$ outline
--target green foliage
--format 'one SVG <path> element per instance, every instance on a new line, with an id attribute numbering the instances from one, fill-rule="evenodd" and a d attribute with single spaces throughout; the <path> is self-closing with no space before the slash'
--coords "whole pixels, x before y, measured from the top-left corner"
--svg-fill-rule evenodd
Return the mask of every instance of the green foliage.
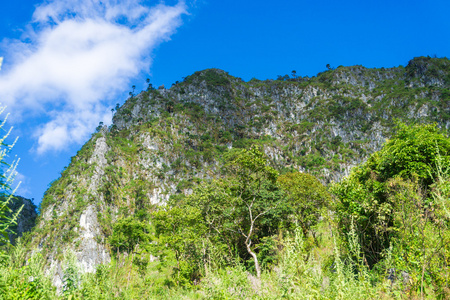
<path id="1" fill-rule="evenodd" d="M 336 208 L 342 232 L 348 231 L 351 218 L 354 218 L 364 248 L 363 251 L 371 265 L 379 261 L 383 250 L 389 247 L 391 237 L 395 234 L 393 219 L 395 201 L 391 198 L 387 197 L 389 180 L 398 177 L 407 179 L 416 177 L 420 184 L 420 188 L 426 191 L 432 183 L 436 175 L 435 164 L 439 152 L 447 165 L 449 161 L 450 141 L 433 125 L 419 125 L 407 126 L 401 124 L 392 139 L 388 140 L 381 150 L 373 154 L 366 163 L 355 169 L 349 177 L 333 187 L 333 191 L 337 196 L 339 200 Z"/>
<path id="2" fill-rule="evenodd" d="M 287 202 L 293 213 L 295 221 L 299 223 L 305 236 L 311 228 L 316 225 L 324 209 L 329 208 L 331 197 L 326 188 L 312 175 L 304 173 L 294 172 L 296 173 L 288 173 L 278 177 L 278 182 L 283 189 L 287 194 Z"/>
<path id="3" fill-rule="evenodd" d="M 242 265 L 217 270 L 210 273 L 201 283 L 207 299 L 302 299 L 381 299 L 390 297 L 383 297 L 383 292 L 385 288 L 384 282 L 374 286 L 367 268 L 355 269 L 354 267 L 363 263 L 343 254 L 335 244 L 331 250 L 334 262 L 332 268 L 321 268 L 325 262 L 323 255 L 316 255 L 309 248 L 302 233 L 301 228 L 297 228 L 280 241 L 282 245 L 282 250 L 278 252 L 278 262 L 273 270 L 262 273 L 260 281 L 248 274 Z"/>
<path id="4" fill-rule="evenodd" d="M 188 261 L 190 266 L 203 264 L 211 258 L 212 253 L 217 251 L 222 252 L 223 260 L 227 265 L 233 261 L 236 252 L 245 262 L 249 257 L 253 257 L 256 271 L 260 273 L 257 257 L 252 249 L 261 242 L 263 238 L 276 234 L 278 227 L 287 211 L 284 202 L 284 198 L 276 183 L 278 172 L 267 164 L 267 160 L 261 151 L 254 147 L 248 150 L 243 149 L 230 153 L 224 171 L 228 176 L 199 185 L 192 194 L 176 203 L 172 204 L 172 209 L 155 213 L 154 222 L 162 244 L 169 245 L 175 253 L 177 264 L 180 265 L 180 260 Z M 192 270 L 191 277 L 200 271 Z"/>
<path id="5" fill-rule="evenodd" d="M 434 125 L 418 125 L 408 126 L 400 124 L 396 133 L 393 138 L 387 141 L 382 150 L 378 152 L 370 158 L 366 167 L 375 172 L 381 182 L 385 181 L 396 176 L 407 178 L 416 174 L 424 186 L 429 186 L 433 181 L 436 175 L 435 166 L 438 152 L 448 164 L 450 158 L 450 140 Z M 370 176 L 366 172 L 365 176 Z"/>
<path id="6" fill-rule="evenodd" d="M 5 131 L 6 132 L 0 139 L 0 165 L 1 169 L 0 176 L 0 246 L 2 246 L 10 244 L 9 234 L 13 234 L 12 228 L 16 223 L 17 218 L 23 206 L 19 208 L 13 213 L 10 207 L 10 203 L 14 200 L 13 192 L 10 186 L 14 179 L 18 162 L 18 160 L 14 161 L 9 165 L 6 160 L 17 139 L 10 145 L 6 144 L 6 140 L 10 134 L 12 127 L 7 132 L 4 128 L 8 116 L 8 114 L 0 125 L 0 130 Z M 1 260 L 4 254 L 1 248 L 0 251 L 0 258 Z M 0 114 L 4 112 L 5 107 L 0 107 Z"/>
<path id="7" fill-rule="evenodd" d="M 13 228 L 15 227 L 17 218 L 20 213 L 23 206 L 14 212 L 9 208 L 9 204 L 15 199 L 13 195 L 8 195 L 6 196 L 0 196 L 0 246 L 11 243 L 10 242 L 9 234 L 14 234 Z M 2 252 L 0 248 L 0 256 L 1 258 Z"/>
<path id="8" fill-rule="evenodd" d="M 63 263 L 64 267 L 63 270 L 64 274 L 63 279 L 63 295 L 68 296 L 73 295 L 77 289 L 80 283 L 80 274 L 79 268 L 77 264 L 77 259 L 75 253 L 69 249 L 64 255 L 64 259 Z"/>
<path id="9" fill-rule="evenodd" d="M 304 237 L 301 228 L 297 227 L 291 232 L 286 232 L 277 242 L 280 246 L 275 252 L 276 259 L 273 269 L 265 269 L 260 279 L 250 275 L 243 264 L 237 264 L 221 268 L 209 268 L 201 281 L 182 287 L 176 285 L 170 268 L 160 261 L 150 262 L 142 272 L 134 263 L 132 255 L 115 257 L 110 264 L 98 266 L 95 273 L 72 276 L 78 279 L 70 291 L 58 296 L 48 277 L 39 277 L 34 273 L 27 272 L 23 269 L 13 274 L 2 269 L 0 276 L 7 276 L 11 278 L 9 287 L 20 287 L 11 294 L 12 288 L 8 289 L 8 294 L 0 294 L 6 299 L 203 299 L 279 299 L 283 298 L 292 299 L 375 299 L 391 298 L 387 296 L 399 291 L 390 289 L 385 280 L 378 281 L 368 273 L 367 268 L 359 267 L 363 262 L 348 255 L 343 255 L 334 242 L 328 230 L 318 230 L 326 237 L 316 246 L 310 247 Z M 37 263 L 30 261 L 29 270 L 42 270 L 43 260 L 38 258 Z M 32 273 L 38 288 L 33 290 L 29 284 L 24 284 Z M 329 256 L 333 257 L 332 267 L 324 267 Z M 184 260 L 182 270 L 191 269 Z M 352 244 L 357 253 L 358 245 L 357 241 Z M 322 223 L 322 229 L 328 228 L 330 224 Z M 69 264 L 66 259 L 65 270 Z"/>
<path id="10" fill-rule="evenodd" d="M 217 86 L 222 86 L 230 84 L 230 80 L 227 78 L 227 74 L 224 72 L 220 70 L 214 69 L 207 69 L 207 70 L 196 72 L 192 75 L 185 78 L 184 82 L 190 84 L 195 82 L 199 82 L 204 80 L 208 86 L 214 87 Z"/>
<path id="11" fill-rule="evenodd" d="M 95 143 L 99 133 L 98 132 L 93 138 L 84 145 L 77 153 L 77 155 L 71 158 L 70 168 L 65 167 L 61 174 L 60 178 L 51 182 L 48 189 L 45 192 L 42 200 L 39 206 L 39 211 L 42 212 L 56 203 L 63 198 L 68 186 L 70 186 L 76 182 L 74 179 L 81 174 L 83 175 L 90 174 L 93 170 L 95 166 L 93 164 L 89 164 L 88 161 L 91 156 L 94 149 Z M 83 190 L 83 185 L 78 188 L 73 190 L 84 196 L 87 194 Z"/>
<path id="12" fill-rule="evenodd" d="M 406 74 L 411 77 L 416 77 L 420 78 L 423 77 L 428 78 L 432 77 L 437 78 L 441 77 L 450 71 L 450 62 L 448 58 L 442 58 L 438 59 L 438 58 L 425 57 L 417 57 L 409 61 L 406 67 Z M 448 77 L 444 78 L 447 84 L 449 84 Z"/>
<path id="13" fill-rule="evenodd" d="M 129 217 L 120 219 L 114 223 L 113 227 L 113 231 L 112 235 L 108 239 L 110 244 L 112 248 L 113 253 L 120 252 L 126 252 L 130 253 L 135 250 L 135 246 L 139 245 L 142 247 L 147 245 L 150 241 L 150 230 L 149 225 L 144 222 L 146 221 L 141 221 L 131 216 Z"/>
<path id="14" fill-rule="evenodd" d="M 169 264 L 172 253 L 176 262 L 176 266 L 173 270 L 173 283 L 178 286 L 190 286 L 192 282 L 200 277 L 202 257 L 205 250 L 205 245 L 202 239 L 205 231 L 205 226 L 201 221 L 200 212 L 194 207 L 186 206 L 182 208 L 178 207 L 174 207 L 166 211 L 161 210 L 153 213 L 153 221 L 155 225 L 156 235 L 158 239 L 153 251 L 160 256 L 161 259 Z"/>
<path id="15" fill-rule="evenodd" d="M 449 217 L 446 210 L 448 195 L 447 182 L 450 148 L 450 142 L 434 125 L 410 126 L 400 125 L 398 131 L 384 146 L 379 152 L 373 154 L 366 163 L 354 170 L 349 177 L 331 188 L 338 198 L 336 209 L 340 233 L 348 232 L 354 221 L 355 229 L 362 246 L 361 254 L 368 263 L 378 269 L 406 270 L 410 279 L 410 288 L 422 296 L 426 294 L 447 297 L 449 274 L 447 270 L 447 258 L 450 253 L 448 246 L 450 242 L 449 227 Z"/>
<path id="16" fill-rule="evenodd" d="M 11 247 L 8 252 L 9 255 L 0 262 L 0 299 L 54 299 L 56 296 L 56 290 L 52 285 L 49 277 L 44 274 L 44 259 L 40 253 L 34 253 L 25 265 L 26 250 L 19 237 L 16 243 L 16 245 Z"/>

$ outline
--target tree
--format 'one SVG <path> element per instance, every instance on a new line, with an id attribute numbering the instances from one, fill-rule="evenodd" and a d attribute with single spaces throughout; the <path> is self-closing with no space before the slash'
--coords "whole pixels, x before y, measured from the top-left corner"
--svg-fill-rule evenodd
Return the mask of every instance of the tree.
<path id="1" fill-rule="evenodd" d="M 284 198 L 282 192 L 275 183 L 279 173 L 268 165 L 265 155 L 255 147 L 248 150 L 243 149 L 233 153 L 225 169 L 227 176 L 216 180 L 199 187 L 196 191 L 185 200 L 185 204 L 197 207 L 202 213 L 203 221 L 209 229 L 210 238 L 216 238 L 221 240 L 227 247 L 231 256 L 234 248 L 239 251 L 243 248 L 253 260 L 258 279 L 261 275 L 261 269 L 255 249 L 262 238 L 274 234 L 283 218 L 284 206 Z"/>
<path id="2" fill-rule="evenodd" d="M 156 235 L 158 239 L 153 248 L 162 261 L 164 262 L 171 257 L 171 253 L 167 250 L 171 250 L 175 256 L 176 264 L 173 275 L 177 285 L 185 286 L 189 284 L 200 277 L 200 265 L 204 263 L 205 245 L 202 239 L 204 238 L 206 229 L 201 219 L 200 212 L 194 207 L 186 205 L 182 207 L 173 207 L 167 210 L 160 210 L 153 213 L 153 223 L 155 226 Z"/>
<path id="3" fill-rule="evenodd" d="M 293 173 L 288 173 L 279 177 L 278 182 L 283 189 L 287 194 L 287 202 L 292 210 L 293 215 L 296 221 L 298 221 L 303 231 L 305 237 L 312 226 L 316 225 L 320 217 L 322 209 L 328 207 L 331 199 L 331 195 L 328 192 L 325 186 L 320 183 L 318 179 L 311 175 L 304 173 L 297 172 Z"/>
<path id="4" fill-rule="evenodd" d="M 384 251 L 389 248 L 393 239 L 397 237 L 404 223 L 396 222 L 396 217 L 405 208 L 417 207 L 414 210 L 427 217 L 426 221 L 433 219 L 428 216 L 434 209 L 435 205 L 430 194 L 434 183 L 438 177 L 437 165 L 439 157 L 443 166 L 450 165 L 450 140 L 434 125 L 417 125 L 407 126 L 401 123 L 392 138 L 385 143 L 382 149 L 370 156 L 367 162 L 354 169 L 350 175 L 341 182 L 332 186 L 332 191 L 337 197 L 336 210 L 340 231 L 344 233 L 349 231 L 353 221 L 362 246 L 363 253 L 371 267 L 382 259 Z M 403 197 L 401 202 L 398 197 L 400 192 L 408 196 Z M 410 201 L 405 204 L 399 205 L 406 201 Z M 410 196 L 415 194 L 421 195 Z"/>
<path id="5" fill-rule="evenodd" d="M 147 85 L 148 83 L 147 91 L 151 91 L 153 88 L 152 83 L 151 85 L 150 80 L 148 77 L 146 80 Z"/>
<path id="6" fill-rule="evenodd" d="M 367 168 L 374 171 L 380 176 L 379 181 L 384 182 L 393 177 L 398 176 L 406 178 L 416 174 L 424 187 L 429 186 L 435 180 L 437 171 L 435 167 L 439 156 L 443 158 L 445 163 L 450 162 L 450 141 L 435 124 L 423 125 L 416 125 L 408 126 L 404 124 L 399 124 L 393 137 L 385 143 L 382 150 L 374 154 L 368 161 Z M 370 175 L 365 173 L 365 179 Z"/>
<path id="7" fill-rule="evenodd" d="M 237 153 L 236 157 L 228 166 L 229 171 L 232 175 L 225 181 L 227 186 L 231 187 L 230 191 L 232 196 L 229 204 L 233 211 L 234 224 L 240 234 L 245 238 L 244 243 L 247 251 L 252 257 L 254 261 L 257 277 L 260 278 L 261 274 L 261 270 L 257 256 L 253 248 L 252 238 L 258 240 L 258 231 L 264 234 L 265 225 L 276 226 L 276 223 L 268 222 L 263 218 L 274 211 L 284 200 L 276 184 L 278 172 L 268 165 L 265 154 L 255 147 L 248 150 L 244 149 Z"/>
<path id="8" fill-rule="evenodd" d="M 103 122 L 99 122 L 99 124 L 96 128 L 96 132 L 101 132 L 99 131 L 103 128 L 104 124 Z"/>
<path id="9" fill-rule="evenodd" d="M 109 242 L 112 248 L 113 252 L 125 252 L 130 253 L 136 249 L 134 248 L 138 245 L 144 246 L 150 242 L 149 227 L 146 223 L 138 220 L 133 217 L 126 217 L 128 218 L 119 219 L 113 226 L 113 234 L 109 238 Z"/>
<path id="10" fill-rule="evenodd" d="M 293 70 L 292 73 L 292 78 L 296 79 L 297 77 L 296 72 L 297 74 L 296 70 Z"/>

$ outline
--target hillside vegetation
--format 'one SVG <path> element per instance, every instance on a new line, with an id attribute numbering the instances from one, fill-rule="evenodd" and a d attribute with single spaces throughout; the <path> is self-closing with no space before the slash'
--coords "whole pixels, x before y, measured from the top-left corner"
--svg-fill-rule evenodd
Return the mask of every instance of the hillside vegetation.
<path id="1" fill-rule="evenodd" d="M 48 189 L 41 204 L 36 227 L 12 248 L 2 266 L 3 291 L 12 297 L 21 292 L 37 298 L 70 297 L 89 299 L 184 298 L 211 298 L 215 299 L 256 298 L 332 299 L 449 297 L 447 258 L 449 249 L 448 218 L 450 143 L 446 132 L 450 119 L 450 60 L 421 57 L 411 60 L 407 66 L 388 69 L 368 69 L 361 66 L 341 67 L 321 73 L 312 78 L 281 76 L 276 80 L 252 80 L 247 83 L 216 68 L 197 72 L 167 89 L 154 89 L 150 84 L 147 91 L 131 96 L 122 107 L 118 106 L 110 128 L 101 125 Z"/>

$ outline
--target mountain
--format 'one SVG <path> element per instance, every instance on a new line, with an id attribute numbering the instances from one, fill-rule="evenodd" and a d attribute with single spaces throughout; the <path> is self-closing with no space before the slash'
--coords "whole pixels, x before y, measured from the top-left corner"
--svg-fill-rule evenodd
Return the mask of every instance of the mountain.
<path id="1" fill-rule="evenodd" d="M 17 237 L 21 237 L 24 233 L 31 231 L 35 225 L 36 220 L 37 216 L 36 207 L 31 200 L 20 196 L 14 196 L 8 204 L 8 206 L 11 210 L 14 215 L 20 208 L 21 210 L 19 214 L 17 218 L 16 223 L 11 229 L 15 234 L 9 234 L 9 239 L 13 244 L 17 238 Z"/>
<path id="2" fill-rule="evenodd" d="M 54 272 L 54 283 L 60 286 L 62 282 L 61 260 L 68 249 L 73 249 L 84 271 L 92 272 L 98 264 L 111 261 L 108 240 L 114 223 L 120 217 L 134 214 L 144 218 L 170 198 L 190 193 L 195 185 L 203 180 L 219 176 L 223 154 L 233 148 L 248 147 L 253 144 L 260 145 L 275 167 L 282 172 L 295 169 L 313 174 L 325 183 L 340 180 L 354 166 L 362 162 L 382 145 L 391 134 L 399 121 L 407 123 L 438 123 L 440 127 L 448 129 L 450 125 L 450 61 L 445 58 L 418 57 L 412 60 L 404 67 L 369 69 L 362 66 L 340 67 L 323 72 L 314 77 L 279 76 L 277 80 L 251 80 L 246 82 L 221 70 L 212 69 L 196 72 L 169 88 L 149 89 L 129 98 L 122 107 L 116 107 L 113 123 L 109 128 L 100 124 L 97 130 L 45 193 L 36 226 L 29 240 L 29 246 L 41 252 Z"/>

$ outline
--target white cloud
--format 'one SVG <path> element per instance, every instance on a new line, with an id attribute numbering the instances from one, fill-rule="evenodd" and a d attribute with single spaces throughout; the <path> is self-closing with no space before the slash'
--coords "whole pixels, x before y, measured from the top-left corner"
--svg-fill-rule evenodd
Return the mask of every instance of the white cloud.
<path id="1" fill-rule="evenodd" d="M 151 7 L 142 6 L 138 0 L 81 0 L 61 1 L 55 0 L 46 2 L 36 8 L 33 17 L 33 21 L 22 40 L 4 40 L 1 45 L 5 52 L 4 70 L 0 75 L 0 98 L 13 114 L 13 119 L 22 120 L 32 117 L 40 118 L 45 117 L 46 121 L 35 133 L 38 153 L 63 149 L 72 143 L 83 143 L 100 121 L 108 122 L 111 117 L 109 108 L 118 101 L 113 97 L 122 91 L 131 78 L 150 68 L 150 53 L 156 46 L 170 37 L 181 23 L 181 15 L 186 14 L 186 7 L 183 1 L 174 7 L 161 4 Z"/>

